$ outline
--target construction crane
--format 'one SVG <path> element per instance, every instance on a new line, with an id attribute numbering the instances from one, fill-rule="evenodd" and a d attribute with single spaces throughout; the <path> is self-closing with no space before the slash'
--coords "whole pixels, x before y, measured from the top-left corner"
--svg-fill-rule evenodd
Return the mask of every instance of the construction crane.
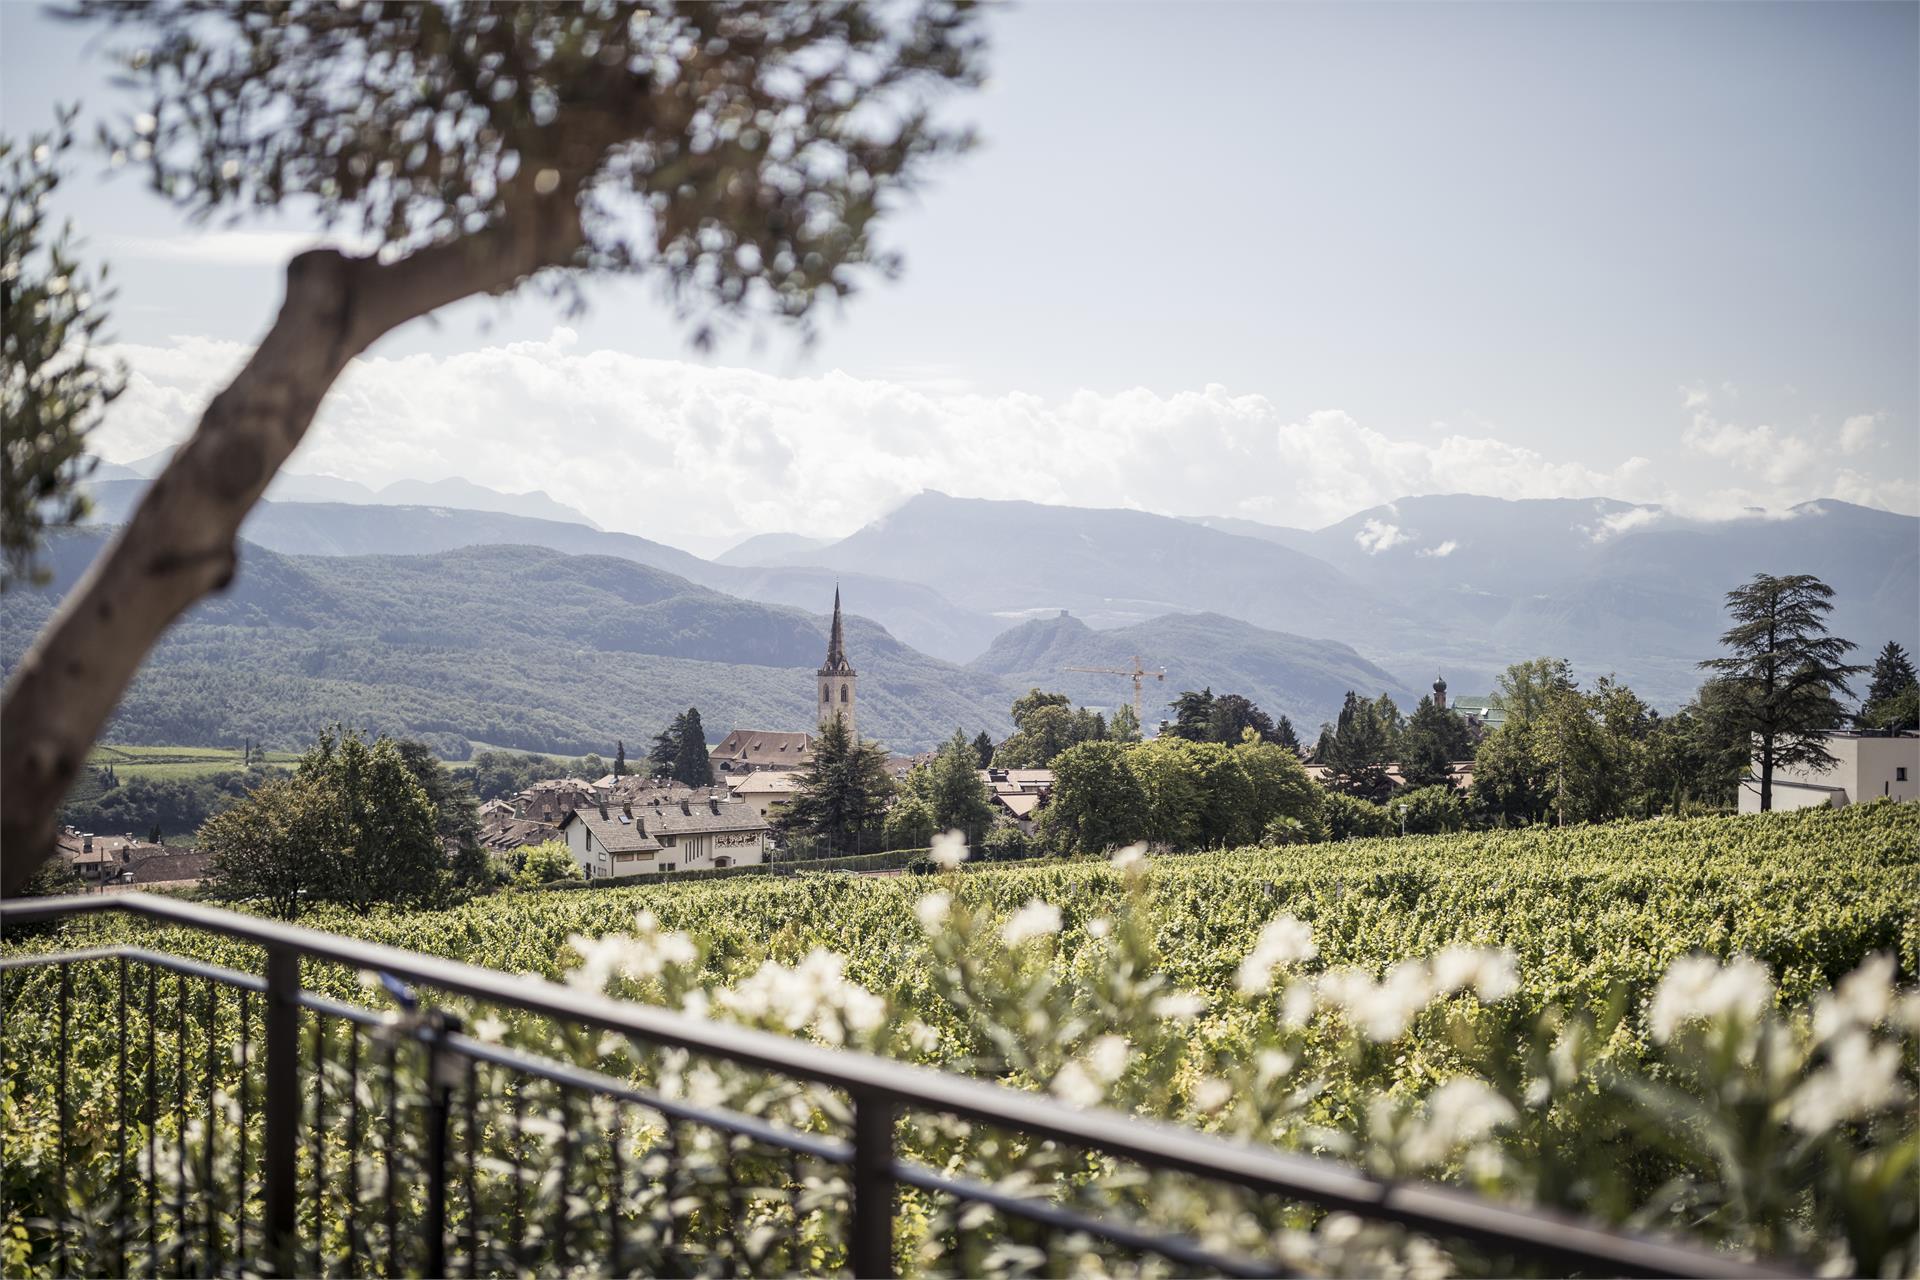
<path id="1" fill-rule="evenodd" d="M 1137 655 L 1132 658 L 1132 669 L 1088 666 L 1069 666 L 1062 669 L 1066 671 L 1116 675 L 1130 678 L 1133 683 L 1133 708 L 1137 722 L 1144 728 L 1145 723 L 1142 714 L 1142 693 L 1144 681 L 1149 677 L 1164 682 L 1165 678 L 1164 668 L 1149 670 L 1144 667 Z"/>

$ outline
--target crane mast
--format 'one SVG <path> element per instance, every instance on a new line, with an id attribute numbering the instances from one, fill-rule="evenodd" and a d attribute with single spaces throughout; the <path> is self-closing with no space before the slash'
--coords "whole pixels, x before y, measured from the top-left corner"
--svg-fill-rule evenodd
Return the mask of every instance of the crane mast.
<path id="1" fill-rule="evenodd" d="M 1139 656 L 1134 655 L 1132 668 L 1085 666 L 1066 666 L 1063 671 L 1117 675 L 1131 679 L 1133 686 L 1133 708 L 1136 720 L 1144 733 L 1145 724 L 1142 712 L 1142 698 L 1144 682 L 1149 677 L 1164 683 L 1165 677 L 1164 668 L 1150 670 L 1144 667 Z"/>

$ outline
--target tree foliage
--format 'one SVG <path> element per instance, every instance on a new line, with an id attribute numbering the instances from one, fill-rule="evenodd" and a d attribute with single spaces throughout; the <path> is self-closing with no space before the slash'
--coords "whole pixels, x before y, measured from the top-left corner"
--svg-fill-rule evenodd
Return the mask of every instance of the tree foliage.
<path id="1" fill-rule="evenodd" d="M 442 819 L 396 743 L 383 737 L 370 745 L 354 733 L 324 732 L 290 779 L 267 782 L 235 806 L 211 818 L 201 830 L 201 847 L 211 855 L 207 879 L 217 894 L 261 900 L 274 914 L 293 917 L 307 900 L 333 901 L 361 910 L 377 904 L 423 905 L 440 898 L 446 883 L 446 862 L 436 829 Z"/>
<path id="2" fill-rule="evenodd" d="M 1855 645 L 1829 633 L 1824 616 L 1831 611 L 1832 589 L 1812 575 L 1759 576 L 1727 594 L 1726 603 L 1733 624 L 1720 638 L 1729 654 L 1704 661 L 1700 666 L 1718 673 L 1734 698 L 1732 715 L 1754 740 L 1761 811 L 1771 810 L 1774 770 L 1781 766 L 1798 766 L 1818 771 L 1830 768 L 1836 759 L 1824 747 L 1825 738 L 1847 721 L 1841 700 L 1850 693 L 1849 679 L 1865 669 L 1843 661 Z"/>
<path id="3" fill-rule="evenodd" d="M 885 767 L 886 754 L 878 745 L 859 741 L 849 733 L 842 717 L 831 717 L 815 739 L 813 759 L 798 773 L 795 797 L 781 810 L 775 825 L 783 834 L 802 836 L 826 843 L 831 848 L 848 848 L 860 838 L 883 828 L 887 803 L 896 788 Z"/>
<path id="4" fill-rule="evenodd" d="M 0 136 L 0 591 L 19 579 L 41 582 L 48 576 L 35 557 L 46 528 L 77 522 L 87 507 L 76 486 L 93 464 L 85 452 L 86 437 L 124 385 L 124 371 L 103 359 L 97 348 L 107 316 L 106 268 L 87 268 L 70 223 L 53 232 L 47 221 L 48 200 L 61 181 L 59 161 L 73 143 L 71 112 L 61 111 L 55 131 L 20 142 Z"/>
<path id="5" fill-rule="evenodd" d="M 1867 693 L 1855 721 L 1860 728 L 1877 731 L 1896 732 L 1920 730 L 1920 679 L 1909 656 L 1901 645 L 1890 640 L 1883 648 L 1873 664 Z"/>
<path id="6" fill-rule="evenodd" d="M 1392 758 L 1389 725 L 1383 721 L 1380 704 L 1366 700 L 1350 689 L 1346 695 L 1336 723 L 1323 729 L 1316 756 L 1328 769 L 1335 787 L 1352 795 L 1373 799 L 1383 797 L 1390 787 L 1385 768 Z"/>
<path id="7" fill-rule="evenodd" d="M 904 790 L 923 802 L 934 831 L 958 830 L 966 833 L 970 844 L 979 844 L 996 816 L 987 786 L 980 780 L 977 749 L 959 730 L 955 734 L 928 762 L 915 768 L 908 777 Z"/>
<path id="8" fill-rule="evenodd" d="M 1049 768 L 1059 754 L 1078 743 L 1103 739 L 1108 735 L 1106 721 L 1100 714 L 1083 707 L 1075 709 L 1065 694 L 1040 691 L 1036 688 L 1016 700 L 1011 709 L 1017 732 L 995 749 L 992 764 L 1002 768 Z"/>

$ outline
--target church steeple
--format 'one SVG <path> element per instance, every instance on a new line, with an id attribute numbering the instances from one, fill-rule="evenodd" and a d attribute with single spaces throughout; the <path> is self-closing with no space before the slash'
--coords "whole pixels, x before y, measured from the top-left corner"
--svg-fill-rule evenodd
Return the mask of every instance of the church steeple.
<path id="1" fill-rule="evenodd" d="M 840 593 L 836 585 L 829 645 L 826 660 L 818 674 L 855 674 L 845 655 Z"/>
<path id="2" fill-rule="evenodd" d="M 835 717 L 843 720 L 850 734 L 855 732 L 855 721 L 857 674 L 846 657 L 839 588 L 836 587 L 828 651 L 825 661 L 817 672 L 818 706 L 818 721 L 823 730 Z"/>

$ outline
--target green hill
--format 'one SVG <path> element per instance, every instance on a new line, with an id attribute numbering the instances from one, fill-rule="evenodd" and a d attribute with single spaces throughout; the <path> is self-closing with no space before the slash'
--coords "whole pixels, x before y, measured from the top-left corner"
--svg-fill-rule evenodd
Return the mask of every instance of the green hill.
<path id="1" fill-rule="evenodd" d="M 1143 696 L 1143 718 L 1150 727 L 1167 714 L 1166 704 L 1183 690 L 1211 687 L 1215 693 L 1237 692 L 1250 698 L 1271 714 L 1287 714 L 1304 736 L 1335 716 L 1348 689 L 1373 697 L 1385 691 L 1409 711 L 1418 695 L 1392 674 L 1369 662 L 1345 644 L 1267 630 L 1216 613 L 1168 614 L 1131 626 L 1101 632 L 1068 615 L 1032 621 L 1003 633 L 971 667 L 1003 678 L 1021 689 L 1036 686 L 1064 691 L 1087 705 L 1113 707 L 1131 697 L 1131 682 L 1117 676 L 1066 672 L 1072 666 L 1129 667 L 1136 655 L 1149 670 L 1165 668 L 1166 680 L 1150 682 Z"/>
<path id="2" fill-rule="evenodd" d="M 228 593 L 202 603 L 166 635 L 125 697 L 106 736 L 124 743 L 226 745 L 248 738 L 279 749 L 300 746 L 330 722 L 424 737 L 449 758 L 463 757 L 474 741 L 515 749 L 609 753 L 617 738 L 637 753 L 676 711 L 695 704 L 715 737 L 732 727 L 803 728 L 813 723 L 812 673 L 826 647 L 826 619 L 795 609 L 739 600 L 630 560 L 510 546 L 475 547 L 416 556 L 284 556 L 244 543 L 240 572 Z M 848 647 L 861 673 L 861 729 L 897 749 L 923 749 L 961 729 L 1007 733 L 1012 689 L 996 677 L 927 658 L 862 618 L 848 621 Z M 0 620 L 0 650 L 9 669 L 102 542 L 104 532 L 86 529 L 53 539 L 47 557 L 55 576 L 47 591 L 10 593 Z"/>

